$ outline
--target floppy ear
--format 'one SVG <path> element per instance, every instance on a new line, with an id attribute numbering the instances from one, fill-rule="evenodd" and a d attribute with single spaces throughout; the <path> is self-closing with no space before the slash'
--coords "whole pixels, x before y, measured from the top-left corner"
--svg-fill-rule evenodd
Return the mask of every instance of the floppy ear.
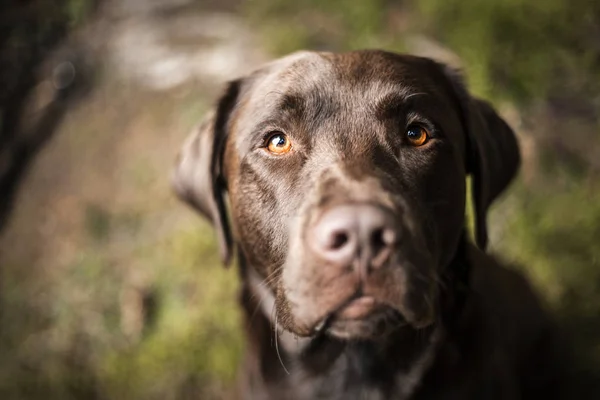
<path id="1" fill-rule="evenodd" d="M 172 176 L 172 186 L 178 197 L 190 205 L 211 221 L 217 233 L 221 257 L 224 264 L 228 265 L 231 259 L 232 237 L 227 215 L 224 197 L 226 189 L 226 182 L 222 172 L 222 160 L 230 117 L 236 105 L 242 81 L 238 80 L 230 83 L 218 103 L 215 110 L 211 111 L 202 122 L 189 136 L 183 146 L 178 156 L 176 166 Z"/>
<path id="2" fill-rule="evenodd" d="M 515 134 L 509 126 L 496 112 L 489 103 L 469 95 L 458 72 L 447 67 L 443 67 L 446 76 L 449 80 L 457 99 L 461 114 L 462 123 L 467 135 L 466 163 L 467 171 L 472 177 L 472 191 L 475 216 L 475 237 L 477 245 L 482 249 L 486 248 L 488 241 L 488 236 L 486 219 L 488 210 L 492 203 L 506 188 L 514 178 L 520 165 L 520 155 L 518 143 Z"/>

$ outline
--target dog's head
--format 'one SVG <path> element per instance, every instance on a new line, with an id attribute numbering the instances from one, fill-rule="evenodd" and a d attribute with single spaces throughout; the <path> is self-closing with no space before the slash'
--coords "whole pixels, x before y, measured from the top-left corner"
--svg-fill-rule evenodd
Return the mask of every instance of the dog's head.
<path id="1" fill-rule="evenodd" d="M 176 193 L 212 221 L 219 235 L 222 257 L 228 263 L 234 241 L 253 271 L 261 276 L 269 293 L 274 296 L 278 323 L 297 335 L 309 336 L 325 325 L 328 334 L 346 338 L 369 338 L 403 322 L 416 329 L 428 326 L 436 319 L 439 276 L 455 256 L 464 228 L 467 174 L 472 174 L 477 243 L 481 248 L 487 244 L 486 215 L 489 206 L 514 177 L 519 163 L 518 146 L 513 132 L 488 104 L 469 96 L 456 73 L 436 62 L 422 58 L 377 51 L 362 51 L 342 54 L 302 52 L 274 61 L 248 76 L 230 83 L 215 109 L 189 139 L 180 155 L 173 180 Z M 232 222 L 230 230 L 224 196 L 228 195 Z"/>

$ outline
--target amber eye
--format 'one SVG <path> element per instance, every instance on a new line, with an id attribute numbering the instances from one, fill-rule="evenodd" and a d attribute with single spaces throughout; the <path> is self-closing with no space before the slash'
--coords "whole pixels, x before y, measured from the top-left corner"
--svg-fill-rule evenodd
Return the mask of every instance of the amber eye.
<path id="1" fill-rule="evenodd" d="M 407 128 L 406 132 L 406 136 L 408 139 L 411 145 L 416 147 L 424 145 L 429 139 L 429 132 L 424 128 L 418 125 L 412 125 Z"/>
<path id="2" fill-rule="evenodd" d="M 273 132 L 269 137 L 267 141 L 267 149 L 272 153 L 277 155 L 281 155 L 289 152 L 292 147 L 291 142 L 286 135 L 281 132 Z"/>

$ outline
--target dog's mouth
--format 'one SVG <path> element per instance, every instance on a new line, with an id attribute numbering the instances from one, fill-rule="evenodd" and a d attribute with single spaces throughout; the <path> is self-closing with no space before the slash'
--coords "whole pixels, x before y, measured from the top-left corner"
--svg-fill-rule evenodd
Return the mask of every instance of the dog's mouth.
<path id="1" fill-rule="evenodd" d="M 324 334 L 342 339 L 370 339 L 382 336 L 408 325 L 408 323 L 401 313 L 393 307 L 382 302 L 371 296 L 358 294 L 348 300 L 324 317 L 315 327 L 315 335 Z"/>
<path id="2" fill-rule="evenodd" d="M 370 296 L 360 296 L 352 298 L 347 302 L 339 309 L 334 314 L 338 319 L 345 320 L 361 319 L 367 316 L 381 306 L 374 297 Z"/>

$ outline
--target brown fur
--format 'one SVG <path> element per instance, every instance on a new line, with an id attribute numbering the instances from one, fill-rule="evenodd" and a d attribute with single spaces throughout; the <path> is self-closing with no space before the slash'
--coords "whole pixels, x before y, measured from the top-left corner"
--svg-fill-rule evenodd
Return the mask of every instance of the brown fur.
<path id="1" fill-rule="evenodd" d="M 303 52 L 277 60 L 230 84 L 215 110 L 183 148 L 174 177 L 174 188 L 180 196 L 215 223 L 224 261 L 228 263 L 233 244 L 238 251 L 243 285 L 242 298 L 248 334 L 248 348 L 242 374 L 242 398 L 257 399 L 482 399 L 557 398 L 560 394 L 557 345 L 552 326 L 525 280 L 467 242 L 464 225 L 466 175 L 473 175 L 477 245 L 484 250 L 487 243 L 486 214 L 490 205 L 515 176 L 520 161 L 517 142 L 511 129 L 488 104 L 469 95 L 455 72 L 428 59 L 376 51 L 363 51 L 340 54 Z M 382 267 L 360 276 L 347 266 L 327 263 L 306 244 L 319 218 L 330 209 L 347 204 L 369 204 L 387 210 L 399 238 Z M 337 312 L 356 297 L 365 295 L 374 298 L 378 307 L 366 317 L 352 320 L 340 319 Z M 285 133 L 293 142 L 291 153 L 277 157 L 264 150 L 265 139 L 274 131 Z M 403 131 L 414 122 L 426 127 L 433 135 L 426 145 L 416 148 L 409 145 Z M 233 230 L 229 226 L 224 194 L 228 194 Z"/>

